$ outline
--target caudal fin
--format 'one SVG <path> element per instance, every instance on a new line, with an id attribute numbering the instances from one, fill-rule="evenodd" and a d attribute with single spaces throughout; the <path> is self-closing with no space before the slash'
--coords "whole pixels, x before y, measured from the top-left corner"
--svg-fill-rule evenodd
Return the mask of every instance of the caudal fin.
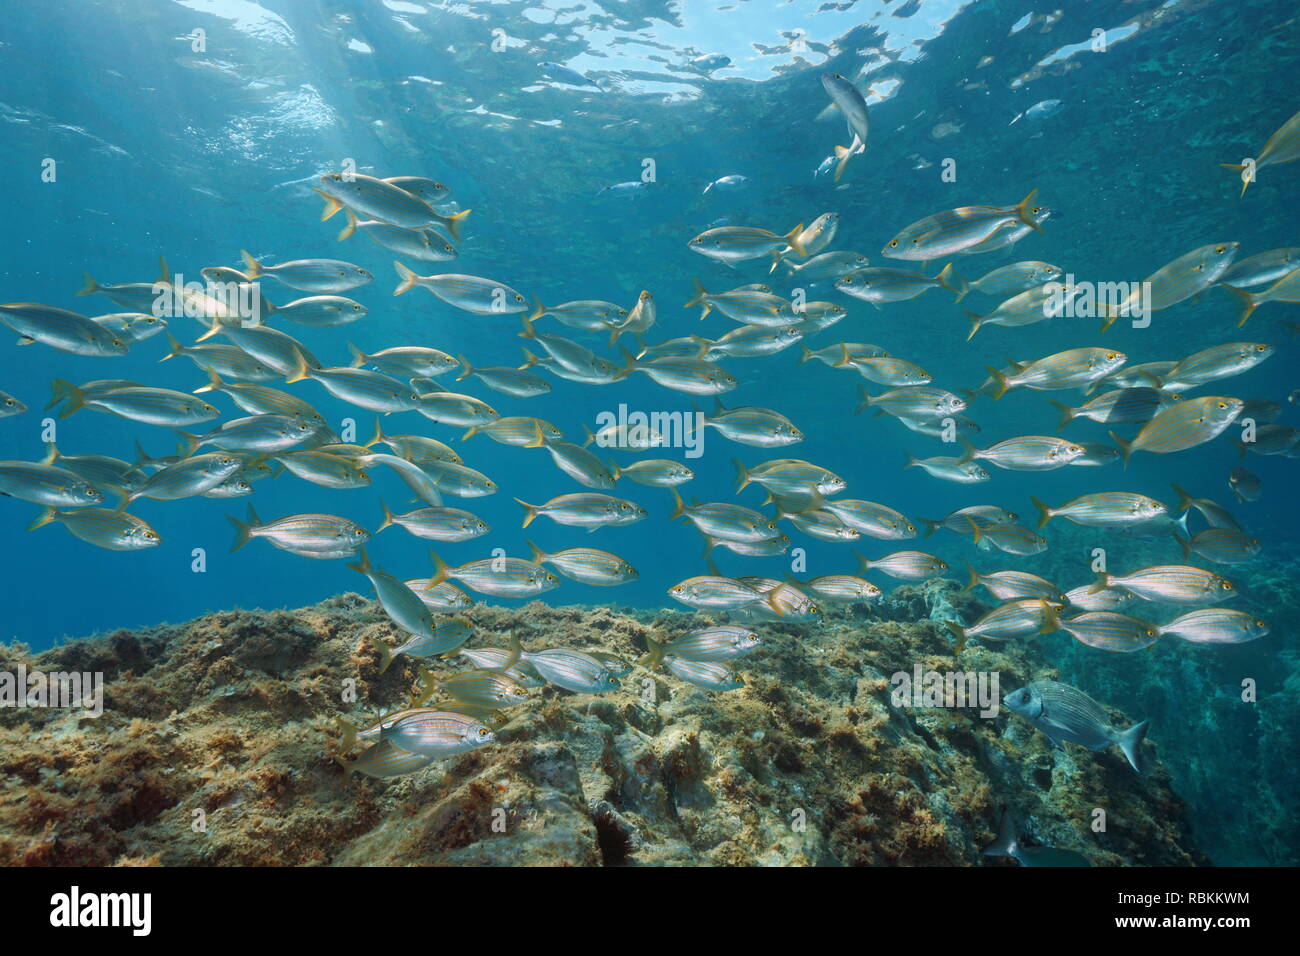
<path id="1" fill-rule="evenodd" d="M 1061 419 L 1057 427 L 1057 431 L 1060 431 L 1076 418 L 1075 409 L 1063 402 L 1048 399 L 1049 403 L 1060 413 Z"/>
<path id="2" fill-rule="evenodd" d="M 81 289 L 74 294 L 80 296 L 92 294 L 99 292 L 101 288 L 98 282 L 88 273 L 83 272 L 83 285 Z"/>
<path id="3" fill-rule="evenodd" d="M 1036 497 L 1031 496 L 1030 500 L 1038 512 L 1037 529 L 1041 530 L 1050 520 L 1053 516 L 1051 509 Z"/>
<path id="4" fill-rule="evenodd" d="M 248 507 L 247 521 L 241 521 L 233 516 L 226 516 L 236 530 L 236 536 L 231 548 L 233 554 L 249 542 L 251 535 L 251 529 L 255 526 L 260 525 L 261 521 L 251 503 Z"/>
<path id="5" fill-rule="evenodd" d="M 539 506 L 532 505 L 519 498 L 515 498 L 516 502 L 525 508 L 525 515 L 521 527 L 526 529 L 532 521 L 538 516 L 539 510 Z"/>
<path id="6" fill-rule="evenodd" d="M 1124 467 L 1126 468 L 1133 451 L 1132 440 L 1126 440 L 1121 438 L 1115 431 L 1111 430 L 1107 433 L 1120 449 Z"/>
<path id="7" fill-rule="evenodd" d="M 1019 220 L 1039 232 L 1044 231 L 1036 219 L 1033 218 L 1032 209 L 1032 204 L 1038 190 L 1034 188 L 1016 207 L 1016 213 Z"/>
<path id="8" fill-rule="evenodd" d="M 964 648 L 967 640 L 967 634 L 965 629 L 953 621 L 949 620 L 943 622 L 954 638 L 955 642 L 953 653 L 960 654 Z"/>
<path id="9" fill-rule="evenodd" d="M 711 304 L 706 300 L 708 293 L 698 278 L 693 278 L 692 280 L 695 293 L 693 297 L 684 304 L 683 308 L 693 308 L 699 305 L 702 309 L 700 319 L 701 320 L 705 319 L 710 312 L 712 308 Z"/>
<path id="10" fill-rule="evenodd" d="M 1228 284 L 1222 282 L 1220 286 L 1229 292 L 1237 299 L 1241 309 L 1236 322 L 1237 327 L 1242 327 L 1250 317 L 1256 307 L 1255 295 Z"/>
<path id="11" fill-rule="evenodd" d="M 989 366 L 985 366 L 987 372 L 989 372 L 993 379 L 995 384 L 992 394 L 992 398 L 996 401 L 1005 395 L 1010 388 L 1010 383 L 1006 375 L 1002 372 Z"/>
<path id="12" fill-rule="evenodd" d="M 1142 773 L 1139 756 L 1139 751 L 1148 729 L 1149 721 L 1144 720 L 1122 732 L 1117 741 L 1126 758 L 1135 771 Z"/>
<path id="13" fill-rule="evenodd" d="M 394 267 L 402 281 L 393 292 L 393 296 L 399 296 L 409 291 L 418 284 L 418 275 L 399 261 L 394 261 Z"/>
<path id="14" fill-rule="evenodd" d="M 247 251 L 241 249 L 240 253 L 241 257 L 245 264 L 245 273 L 250 280 L 255 279 L 263 273 L 263 269 L 260 263 Z"/>
<path id="15" fill-rule="evenodd" d="M 967 295 L 970 290 L 970 285 L 966 280 L 955 272 L 952 263 L 947 263 L 937 275 L 936 280 L 940 286 L 954 293 L 956 297 L 954 301 L 958 302 Z"/>

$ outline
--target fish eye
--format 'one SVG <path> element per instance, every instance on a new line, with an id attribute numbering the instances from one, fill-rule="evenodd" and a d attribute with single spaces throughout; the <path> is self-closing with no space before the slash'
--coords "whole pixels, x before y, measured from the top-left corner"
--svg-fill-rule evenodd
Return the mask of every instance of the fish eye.
<path id="1" fill-rule="evenodd" d="M 889 247 L 892 248 L 896 248 L 898 244 L 898 240 L 891 240 L 889 243 Z"/>
<path id="2" fill-rule="evenodd" d="M 1221 401 L 1217 403 L 1217 407 L 1221 409 L 1226 409 L 1229 405 L 1225 402 Z"/>
<path id="3" fill-rule="evenodd" d="M 356 528 L 353 533 L 357 536 L 361 536 L 365 534 L 364 530 L 360 528 Z"/>
<path id="4" fill-rule="evenodd" d="M 1031 208 L 1031 214 L 1037 214 L 1040 210 L 1041 207 L 1036 207 Z"/>
<path id="5" fill-rule="evenodd" d="M 1221 254 L 1226 250 L 1226 246 L 1217 246 L 1214 250 L 1216 254 Z"/>
<path id="6" fill-rule="evenodd" d="M 1255 620 L 1254 625 L 1258 627 L 1265 627 L 1266 623 L 1262 620 Z"/>
<path id="7" fill-rule="evenodd" d="M 910 532 L 916 530 L 914 526 L 914 525 L 910 524 L 910 523 L 906 526 L 906 530 Z"/>
<path id="8" fill-rule="evenodd" d="M 1234 587 L 1232 583 L 1226 580 L 1221 582 L 1221 588 L 1224 590 L 1232 590 Z"/>

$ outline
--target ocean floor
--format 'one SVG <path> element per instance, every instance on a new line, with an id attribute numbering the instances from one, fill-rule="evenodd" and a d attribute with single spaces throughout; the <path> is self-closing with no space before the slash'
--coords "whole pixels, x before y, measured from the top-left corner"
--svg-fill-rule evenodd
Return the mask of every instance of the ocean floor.
<path id="1" fill-rule="evenodd" d="M 548 686 L 508 713 L 497 743 L 391 781 L 346 774 L 335 758 L 342 742 L 337 717 L 362 725 L 407 703 L 417 671 L 402 657 L 381 677 L 376 641 L 398 643 L 398 632 L 374 602 L 350 593 L 295 611 L 228 611 L 187 622 L 76 640 L 33 656 L 23 645 L 0 645 L 0 670 L 97 671 L 105 673 L 105 714 L 92 720 L 79 710 L 0 709 L 0 865 L 1017 865 L 1009 859 L 982 857 L 1005 806 L 1021 818 L 1026 841 L 1079 851 L 1095 866 L 1208 864 L 1192 838 L 1185 803 L 1172 791 L 1155 731 L 1143 745 L 1144 775 L 1131 770 L 1118 748 L 1051 750 L 1046 737 L 1004 707 L 996 717 L 981 717 L 977 708 L 900 708 L 891 701 L 890 675 L 922 669 L 998 671 L 1004 695 L 1031 679 L 1058 677 L 1037 642 L 969 646 L 958 662 L 949 633 L 929 616 L 954 610 L 970 621 L 980 613 L 974 599 L 946 581 L 896 588 L 872 609 L 832 610 L 821 626 L 757 625 L 765 646 L 737 663 L 746 687 L 714 694 L 638 666 L 612 694 L 580 697 Z M 711 620 L 706 615 L 606 607 L 553 607 L 536 602 L 518 609 L 477 606 L 461 615 L 476 627 L 470 646 L 503 645 L 513 631 L 531 651 L 552 645 L 605 650 L 634 662 L 646 651 L 646 635 L 670 637 Z M 1141 701 L 1105 700 L 1118 726 L 1141 719 Z"/>

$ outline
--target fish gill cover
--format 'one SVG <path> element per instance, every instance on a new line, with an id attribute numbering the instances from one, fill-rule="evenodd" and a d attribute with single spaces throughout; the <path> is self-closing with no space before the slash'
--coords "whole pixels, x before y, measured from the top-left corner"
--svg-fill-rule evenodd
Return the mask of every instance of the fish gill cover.
<path id="1" fill-rule="evenodd" d="M 670 3 L 627 4 L 61 0 L 9 10 L 0 26 L 0 115 L 8 198 L 0 319 L 13 332 L 0 379 L 0 519 L 8 530 L 6 630 L 0 656 L 0 860 L 7 864 L 670 864 L 1181 865 L 1297 862 L 1297 541 L 1293 356 L 1300 287 L 1296 202 L 1300 106 L 1281 80 L 1300 71 L 1299 25 L 1280 4 L 1176 2 Z"/>

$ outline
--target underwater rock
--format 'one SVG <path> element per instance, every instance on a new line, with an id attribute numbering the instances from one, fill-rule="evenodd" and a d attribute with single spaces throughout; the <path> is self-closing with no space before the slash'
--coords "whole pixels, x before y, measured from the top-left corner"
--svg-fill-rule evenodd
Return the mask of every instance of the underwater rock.
<path id="1" fill-rule="evenodd" d="M 1094 865 L 1188 865 L 1208 862 L 1192 840 L 1184 807 L 1150 739 L 1142 746 L 1147 774 L 1135 774 L 1118 751 L 1051 750 L 1045 737 L 1006 709 L 982 718 L 978 708 L 899 707 L 891 698 L 891 676 L 913 670 L 998 672 L 1003 694 L 1032 679 L 1057 677 L 1035 643 L 972 644 L 958 662 L 946 631 L 929 617 L 938 610 L 972 619 L 982 606 L 949 582 L 893 589 L 879 609 L 832 609 L 821 626 L 759 625 L 762 648 L 736 663 L 746 687 L 714 694 L 637 667 L 618 690 L 595 698 L 544 688 L 507 713 L 495 743 L 391 780 L 346 775 L 333 758 L 341 746 L 336 717 L 362 724 L 407 704 L 416 666 L 401 657 L 381 676 L 375 642 L 401 640 L 377 604 L 350 593 L 298 611 L 222 611 L 190 622 L 73 641 L 34 656 L 22 645 L 0 645 L 0 670 L 100 671 L 105 679 L 104 714 L 94 719 L 74 710 L 0 708 L 0 865 L 864 865 L 891 864 L 1016 865 L 980 856 L 995 836 L 1002 807 L 1014 807 L 1030 840 L 1080 852 Z M 513 631 L 528 649 L 556 646 L 611 652 L 631 662 L 646 652 L 646 635 L 666 640 L 713 620 L 705 614 L 532 604 L 516 609 L 477 606 L 462 615 L 475 626 L 471 646 L 503 645 Z M 1140 718 L 1144 700 L 1105 699 L 1132 709 L 1112 716 L 1126 725 Z M 1098 809 L 1106 811 L 1104 832 L 1091 829 Z M 463 667 L 455 660 L 433 665 L 444 672 Z"/>

